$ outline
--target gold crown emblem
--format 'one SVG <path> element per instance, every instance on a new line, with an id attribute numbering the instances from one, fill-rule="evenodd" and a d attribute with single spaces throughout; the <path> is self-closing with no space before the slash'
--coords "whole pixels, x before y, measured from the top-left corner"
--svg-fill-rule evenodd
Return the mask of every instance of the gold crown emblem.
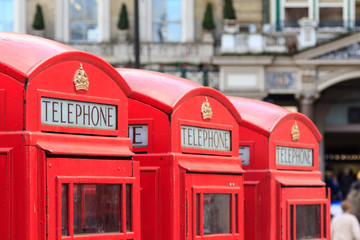
<path id="1" fill-rule="evenodd" d="M 202 114 L 203 118 L 203 120 L 207 119 L 211 119 L 212 117 L 212 110 L 209 102 L 208 101 L 207 97 L 205 97 L 205 102 L 202 104 L 201 109 Z"/>
<path id="2" fill-rule="evenodd" d="M 82 92 L 82 91 L 86 92 L 88 91 L 89 83 L 88 78 L 86 73 L 83 69 L 82 65 L 80 62 L 80 67 L 76 72 L 74 76 L 74 80 L 75 90 L 78 92 Z"/>
<path id="3" fill-rule="evenodd" d="M 296 120 L 293 126 L 291 131 L 292 137 L 292 139 L 294 142 L 299 140 L 300 136 L 300 134 L 298 126 Z"/>

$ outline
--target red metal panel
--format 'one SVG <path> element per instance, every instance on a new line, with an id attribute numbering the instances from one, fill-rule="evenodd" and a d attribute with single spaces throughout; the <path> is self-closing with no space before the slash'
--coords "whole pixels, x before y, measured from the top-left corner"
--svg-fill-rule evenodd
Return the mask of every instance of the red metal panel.
<path id="1" fill-rule="evenodd" d="M 274 130 L 269 138 L 269 167 L 275 169 L 304 170 L 311 171 L 318 171 L 319 167 L 319 158 L 318 160 L 319 152 L 319 141 L 318 137 L 314 134 L 313 129 L 309 128 L 306 122 L 301 121 L 297 118 L 295 119 L 287 119 L 282 121 Z M 276 146 L 285 147 L 305 149 L 312 149 L 312 166 L 282 166 L 276 163 Z M 295 124 L 298 126 L 299 136 L 300 134 L 299 140 L 295 141 L 293 140 L 291 132 L 293 127 Z"/>
<path id="2" fill-rule="evenodd" d="M 18 130 L 18 131 L 23 129 L 23 85 L 12 78 L 6 75 L 1 72 L 1 66 L 0 68 L 0 130 L 4 130 L 11 131 Z"/>
<path id="3" fill-rule="evenodd" d="M 68 135 L 45 133 L 29 133 L 30 144 L 37 146 L 42 149 L 52 154 L 70 154 L 75 155 L 98 156 L 119 156 L 130 157 L 134 155 L 130 150 L 131 148 L 131 140 L 127 138 L 113 138 L 94 136 L 90 138 L 82 136 L 76 135 Z"/>
<path id="4" fill-rule="evenodd" d="M 142 102 L 133 99 L 129 99 L 129 124 L 135 123 L 138 124 L 148 124 L 148 141 L 149 145 L 146 149 L 142 148 L 134 147 L 134 152 L 160 153 L 164 153 L 169 151 L 170 143 L 170 129 L 169 118 L 167 114 L 160 110 Z"/>
<path id="5" fill-rule="evenodd" d="M 141 232 L 142 236 L 148 240 L 155 240 L 159 239 L 159 232 L 162 228 L 159 220 L 159 206 L 160 202 L 159 189 L 160 182 L 159 181 L 159 167 L 141 167 L 140 172 L 141 201 Z"/>
<path id="6" fill-rule="evenodd" d="M 9 160 L 11 159 L 11 154 L 12 148 L 0 148 L 0 192 L 2 193 L 0 196 L 0 212 L 3 214 L 0 214 L 0 234 L 4 240 L 10 240 L 10 209 L 11 211 L 10 204 L 10 164 Z"/>
<path id="7" fill-rule="evenodd" d="M 45 69 L 33 78 L 29 79 L 26 94 L 26 98 L 27 102 L 26 106 L 25 125 L 26 129 L 34 131 L 45 130 L 45 131 L 66 132 L 87 134 L 110 135 L 127 136 L 127 99 L 125 94 L 117 85 L 116 81 L 100 68 L 85 62 L 69 61 L 64 61 L 55 65 Z M 99 122 L 100 114 L 89 110 L 88 120 L 83 127 L 73 127 L 65 122 L 66 126 L 61 126 L 58 124 L 51 126 L 41 124 L 41 113 L 47 109 L 40 103 L 42 97 L 54 98 L 60 101 L 65 99 L 72 101 L 91 103 L 115 105 L 117 109 L 117 123 L 115 130 L 102 130 L 90 126 L 90 119 Z M 80 64 L 87 75 L 89 83 L 88 91 L 85 93 L 76 93 L 73 80 L 75 73 L 79 70 Z M 85 109 L 84 111 L 83 116 L 85 119 Z M 53 81 L 48 81 L 49 78 Z M 75 112 L 72 114 L 75 116 Z"/>
<path id="8" fill-rule="evenodd" d="M 63 44 L 43 38 L 39 38 L 34 36 L 15 33 L 2 32 L 0 36 L 0 43 L 2 51 L 0 58 L 0 72 L 2 72 L 13 77 L 24 84 L 27 77 L 30 82 L 32 77 L 40 73 L 45 69 L 61 62 L 70 60 L 79 62 L 85 62 L 93 65 L 97 65 L 102 71 L 107 73 L 118 85 L 125 93 L 126 97 L 130 95 L 131 91 L 129 87 L 112 67 L 103 60 L 93 55 L 78 51 L 75 49 Z"/>
<path id="9" fill-rule="evenodd" d="M 297 119 L 304 122 L 311 131 L 318 141 L 321 141 L 321 136 L 315 125 L 308 118 L 301 114 L 291 112 L 282 107 L 276 105 L 261 101 L 257 100 L 238 97 L 229 97 L 229 98 L 233 105 L 234 105 L 241 115 L 243 120 L 242 124 L 244 127 L 251 128 L 260 133 L 266 135 L 270 135 L 277 125 L 281 124 L 281 122 L 287 119 Z"/>
<path id="10" fill-rule="evenodd" d="M 201 95 L 189 98 L 188 100 L 178 105 L 177 109 L 172 116 L 171 123 L 172 146 L 173 152 L 182 152 L 202 154 L 223 155 L 234 156 L 238 157 L 238 127 L 236 119 L 235 120 L 227 107 L 221 102 L 209 95 Z M 181 127 L 183 125 L 205 128 L 223 130 L 231 131 L 231 145 L 228 151 L 223 151 L 206 149 L 202 149 L 198 147 L 190 148 L 182 147 L 181 134 L 182 136 Z M 212 118 L 204 120 L 201 111 L 202 104 L 207 100 L 212 110 Z"/>
<path id="11" fill-rule="evenodd" d="M 325 186 L 325 184 L 321 179 L 321 173 L 317 171 L 315 172 L 305 173 L 297 171 L 285 171 L 287 172 L 280 171 L 282 172 L 278 172 L 274 173 L 274 179 L 279 182 L 282 186 L 311 186 L 315 187 L 320 186 Z"/>
<path id="12" fill-rule="evenodd" d="M 133 91 L 131 98 L 151 105 L 156 108 L 158 108 L 168 114 L 174 111 L 178 105 L 192 97 L 200 95 L 209 95 L 217 99 L 217 101 L 222 102 L 229 110 L 238 123 L 242 120 L 239 114 L 227 98 L 222 94 L 214 89 L 201 86 L 188 80 L 170 75 L 152 71 L 129 69 L 117 69 L 121 75 L 128 83 Z"/>
<path id="13" fill-rule="evenodd" d="M 239 159 L 227 159 L 229 158 L 219 160 L 218 158 L 212 157 L 213 158 L 213 159 L 210 157 L 205 158 L 207 159 L 198 159 L 200 158 L 192 159 L 191 158 L 183 159 L 179 160 L 179 166 L 180 166 L 188 171 L 193 172 L 214 173 L 236 173 L 240 174 L 245 172 L 241 169 L 241 165 L 239 161 L 236 161 Z M 213 160 L 214 161 L 209 161 L 209 159 Z"/>
<path id="14" fill-rule="evenodd" d="M 5 129 L 5 89 L 0 89 L 0 131 L 6 130 Z"/>

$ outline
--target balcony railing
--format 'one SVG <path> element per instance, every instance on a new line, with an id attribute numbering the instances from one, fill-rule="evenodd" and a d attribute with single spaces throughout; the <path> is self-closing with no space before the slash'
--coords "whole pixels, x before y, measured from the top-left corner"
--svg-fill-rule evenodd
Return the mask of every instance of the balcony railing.
<path id="1" fill-rule="evenodd" d="M 147 43 L 141 43 L 140 48 L 140 58 L 141 64 L 145 65 L 158 64 L 158 63 L 167 64 L 182 62 L 190 63 L 191 64 L 210 63 L 211 58 L 214 54 L 214 48 L 212 44 L 206 43 Z M 123 65 L 130 62 L 134 62 L 134 45 L 130 42 L 123 42 L 121 43 L 106 43 L 84 44 L 70 44 L 71 47 L 94 54 L 108 62 L 115 65 Z"/>
<path id="2" fill-rule="evenodd" d="M 167 71 L 160 71 L 171 75 L 172 75 L 188 79 L 189 80 L 204 86 L 213 87 L 211 88 L 219 89 L 219 71 L 215 70 L 210 70 L 204 69 L 200 70 L 180 69 L 181 70 Z"/>

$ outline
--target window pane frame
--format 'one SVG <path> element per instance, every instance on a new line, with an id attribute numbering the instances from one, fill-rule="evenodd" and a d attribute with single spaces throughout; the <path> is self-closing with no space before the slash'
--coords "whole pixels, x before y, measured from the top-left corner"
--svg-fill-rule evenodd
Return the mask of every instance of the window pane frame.
<path id="1" fill-rule="evenodd" d="M 231 237 L 236 239 L 240 237 L 239 233 L 240 229 L 241 219 L 235 220 L 235 216 L 241 216 L 240 209 L 240 199 L 242 195 L 239 187 L 216 187 L 212 188 L 204 187 L 193 187 L 192 200 L 192 231 L 193 239 L 210 239 L 215 236 Z M 230 233 L 212 234 L 204 235 L 203 222 L 203 200 L 204 194 L 230 194 Z M 199 236 L 197 233 L 197 225 L 200 227 L 199 232 Z M 196 208 L 197 204 L 196 201 L 199 201 L 199 209 Z M 234 226 L 236 221 L 237 227 Z M 237 202 L 235 205 L 235 198 Z M 197 220 L 199 220 L 197 224 Z"/>
<path id="2" fill-rule="evenodd" d="M 130 210 L 131 217 L 130 221 L 131 226 L 133 226 L 134 218 L 134 202 L 135 198 L 133 189 L 134 189 L 135 178 L 131 177 L 96 177 L 96 179 L 92 178 L 83 177 L 56 177 L 56 190 L 58 193 L 62 193 L 62 185 L 68 185 L 68 215 L 67 219 L 68 233 L 66 236 L 62 236 L 62 194 L 58 194 L 56 201 L 57 227 L 57 240 L 66 239 L 80 239 L 84 237 L 85 234 L 88 239 L 97 239 L 102 236 L 111 236 L 114 238 L 129 239 L 133 239 L 135 235 L 132 229 L 130 231 L 126 231 L 126 212 Z M 121 185 L 120 192 L 122 196 L 120 197 L 121 202 L 119 202 L 121 210 L 121 214 L 120 218 L 122 223 L 120 232 L 102 233 L 80 234 L 74 234 L 74 229 L 73 220 L 74 216 L 73 195 L 73 188 L 74 184 L 80 184 L 106 184 Z M 129 209 L 126 205 L 126 201 L 125 197 L 127 185 L 131 187 L 131 205 Z"/>
<path id="3" fill-rule="evenodd" d="M 310 199 L 306 200 L 288 200 L 287 203 L 287 216 L 288 216 L 286 221 L 287 223 L 287 233 L 288 239 L 292 239 L 296 240 L 297 229 L 296 228 L 296 206 L 301 205 L 319 205 L 320 207 L 320 213 L 319 217 L 320 223 L 319 230 L 320 228 L 320 238 L 313 238 L 310 240 L 320 240 L 326 238 L 326 237 L 329 233 L 326 232 L 326 227 L 327 221 L 326 223 L 327 218 L 326 214 L 328 211 L 329 206 L 328 205 L 328 200 L 326 199 Z"/>

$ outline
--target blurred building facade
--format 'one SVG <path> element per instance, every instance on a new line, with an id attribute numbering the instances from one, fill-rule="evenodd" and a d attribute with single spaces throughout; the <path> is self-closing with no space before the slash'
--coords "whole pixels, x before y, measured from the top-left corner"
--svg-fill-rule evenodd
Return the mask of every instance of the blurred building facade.
<path id="1" fill-rule="evenodd" d="M 360 6 L 360 0 L 232 0 L 236 15 L 236 21 L 226 22 L 223 17 L 223 8 L 224 0 L 139 0 L 140 58 L 142 67 L 185 77 L 193 81 L 218 89 L 227 95 L 250 97 L 265 100 L 304 113 L 314 121 L 324 138 L 321 147 L 321 170 L 340 172 L 348 166 L 355 172 L 360 170 L 360 95 Z M 134 0 L 0 0 L 0 30 L 32 34 L 38 34 L 31 28 L 37 3 L 41 5 L 45 21 L 44 37 L 62 42 L 78 49 L 93 53 L 115 66 L 131 67 L 134 60 Z M 210 33 L 201 27 L 207 3 L 211 3 L 215 27 Z M 125 34 L 117 28 L 121 5 L 126 4 L 130 26 Z"/>

